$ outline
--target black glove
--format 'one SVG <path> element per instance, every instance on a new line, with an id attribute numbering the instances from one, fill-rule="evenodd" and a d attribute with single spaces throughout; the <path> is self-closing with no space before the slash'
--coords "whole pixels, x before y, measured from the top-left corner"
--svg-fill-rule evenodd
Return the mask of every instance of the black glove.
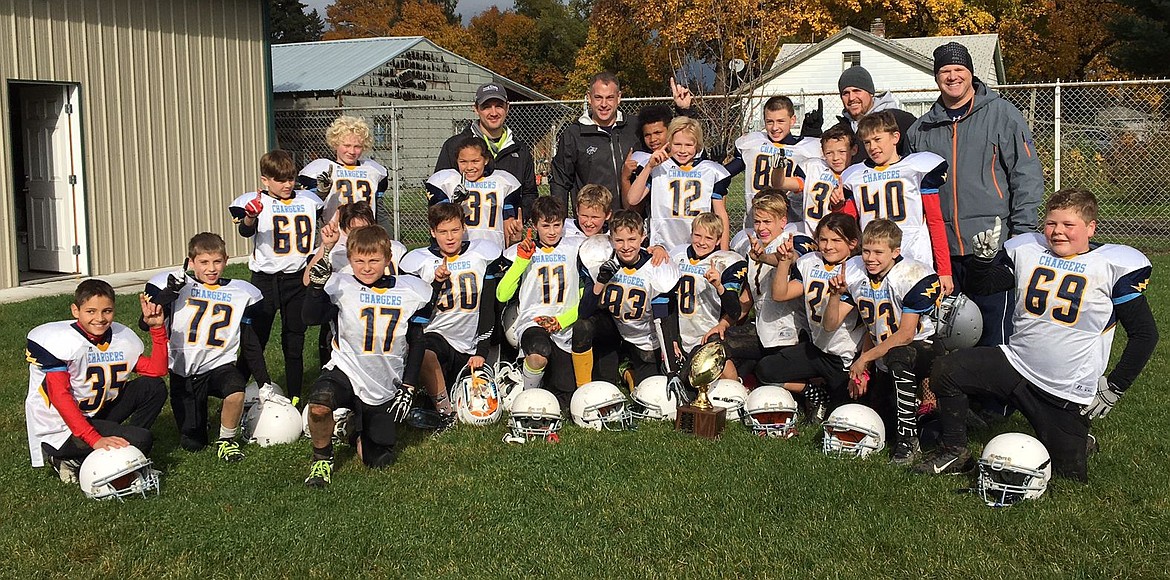
<path id="1" fill-rule="evenodd" d="M 457 184 L 453 192 L 451 198 L 451 202 L 457 205 L 461 204 L 469 197 L 469 193 L 463 184 Z"/>
<path id="2" fill-rule="evenodd" d="M 415 390 L 414 386 L 404 385 L 399 385 L 397 390 L 387 406 L 387 412 L 395 422 L 400 423 L 408 417 L 413 401 Z"/>
<path id="3" fill-rule="evenodd" d="M 186 285 L 188 279 L 186 273 L 184 272 L 179 275 L 173 274 L 175 273 L 168 274 L 167 282 L 165 290 L 169 293 L 179 294 Z"/>
<path id="4" fill-rule="evenodd" d="M 331 191 L 333 184 L 332 174 L 335 167 L 331 165 L 327 171 L 323 172 L 316 177 L 318 195 L 323 196 L 321 197 L 328 195 Z"/>
<path id="5" fill-rule="evenodd" d="M 823 98 L 818 98 L 818 105 L 816 109 L 805 114 L 803 118 L 800 137 L 820 137 L 822 134 L 822 128 L 824 121 L 824 113 Z"/>
<path id="6" fill-rule="evenodd" d="M 600 265 L 596 282 L 604 285 L 608 283 L 616 274 L 619 268 L 619 265 L 616 259 L 611 258 Z"/>
<path id="7" fill-rule="evenodd" d="M 309 286 L 317 288 L 323 288 L 331 276 L 332 272 L 331 262 L 329 253 L 325 252 L 322 256 L 309 270 Z"/>

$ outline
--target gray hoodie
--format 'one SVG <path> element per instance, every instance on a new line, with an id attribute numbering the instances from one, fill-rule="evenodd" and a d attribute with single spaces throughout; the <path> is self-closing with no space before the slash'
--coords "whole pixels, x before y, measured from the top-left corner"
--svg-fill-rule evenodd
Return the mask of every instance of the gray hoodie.
<path id="1" fill-rule="evenodd" d="M 888 91 L 875 94 L 871 108 L 866 114 L 870 114 L 889 109 L 894 115 L 901 134 L 901 139 L 898 145 L 898 154 L 903 157 L 912 152 L 906 135 L 909 128 L 916 120 L 913 114 L 901 109 L 901 103 Z M 853 118 L 846 109 L 842 109 L 842 114 L 838 117 L 839 125 L 848 129 L 856 135 L 858 120 Z M 858 149 L 852 160 L 853 164 L 864 162 L 868 157 L 864 145 L 858 140 L 856 144 Z"/>
<path id="2" fill-rule="evenodd" d="M 1045 188 L 1043 171 L 1036 152 L 1031 132 L 1019 110 L 975 78 L 973 82 L 975 94 L 962 117 L 954 122 L 940 99 L 908 131 L 909 142 L 914 151 L 928 151 L 941 155 L 947 162 L 951 172 L 939 193 L 951 254 L 955 256 L 972 254 L 971 236 L 993 227 L 995 216 L 1004 220 L 1003 237 L 1035 231 Z"/>

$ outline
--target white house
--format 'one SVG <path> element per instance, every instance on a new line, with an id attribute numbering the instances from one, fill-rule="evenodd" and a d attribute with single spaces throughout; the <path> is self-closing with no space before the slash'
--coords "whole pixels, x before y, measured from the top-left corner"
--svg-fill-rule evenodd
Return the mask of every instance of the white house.
<path id="1" fill-rule="evenodd" d="M 804 111 L 817 106 L 817 97 L 825 100 L 826 127 L 841 110 L 837 84 L 841 72 L 850 66 L 861 65 L 871 72 L 877 91 L 893 91 L 905 110 L 917 115 L 924 113 L 937 98 L 938 93 L 933 75 L 933 50 L 939 46 L 954 41 L 965 45 L 971 53 L 977 77 L 991 85 L 1006 83 L 998 35 L 990 34 L 912 38 L 884 38 L 884 25 L 876 19 L 869 33 L 849 26 L 817 43 L 782 45 L 771 69 L 753 83 L 747 121 L 749 128 L 762 126 L 762 107 L 765 100 L 773 95 L 786 95 L 793 99 L 800 120 Z"/>

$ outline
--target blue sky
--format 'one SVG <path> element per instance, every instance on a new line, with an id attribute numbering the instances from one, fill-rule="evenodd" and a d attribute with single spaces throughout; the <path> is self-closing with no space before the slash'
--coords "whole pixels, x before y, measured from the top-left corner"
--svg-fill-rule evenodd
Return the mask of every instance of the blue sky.
<path id="1" fill-rule="evenodd" d="M 489 7 L 494 5 L 500 7 L 501 11 L 513 7 L 513 0 L 459 0 L 456 11 L 463 16 L 463 20 L 465 24 L 469 22 L 471 18 Z M 333 0 L 302 0 L 307 6 L 309 10 L 317 9 L 322 18 L 325 18 L 325 7 L 333 3 Z"/>

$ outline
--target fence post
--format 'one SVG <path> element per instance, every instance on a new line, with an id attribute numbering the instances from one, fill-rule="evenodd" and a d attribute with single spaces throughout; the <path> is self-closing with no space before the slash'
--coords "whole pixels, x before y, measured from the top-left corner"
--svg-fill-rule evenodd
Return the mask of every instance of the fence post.
<path id="1" fill-rule="evenodd" d="M 1057 79 L 1054 89 L 1054 191 L 1059 191 L 1061 187 L 1061 88 L 1060 79 Z"/>
<path id="2" fill-rule="evenodd" d="M 399 143 L 398 142 L 398 119 L 396 106 L 390 105 L 392 156 L 391 163 L 394 168 L 393 173 L 393 211 L 394 215 L 393 222 L 393 239 L 397 240 L 401 239 L 400 234 L 400 189 L 399 176 L 400 170 L 398 156 Z"/>

